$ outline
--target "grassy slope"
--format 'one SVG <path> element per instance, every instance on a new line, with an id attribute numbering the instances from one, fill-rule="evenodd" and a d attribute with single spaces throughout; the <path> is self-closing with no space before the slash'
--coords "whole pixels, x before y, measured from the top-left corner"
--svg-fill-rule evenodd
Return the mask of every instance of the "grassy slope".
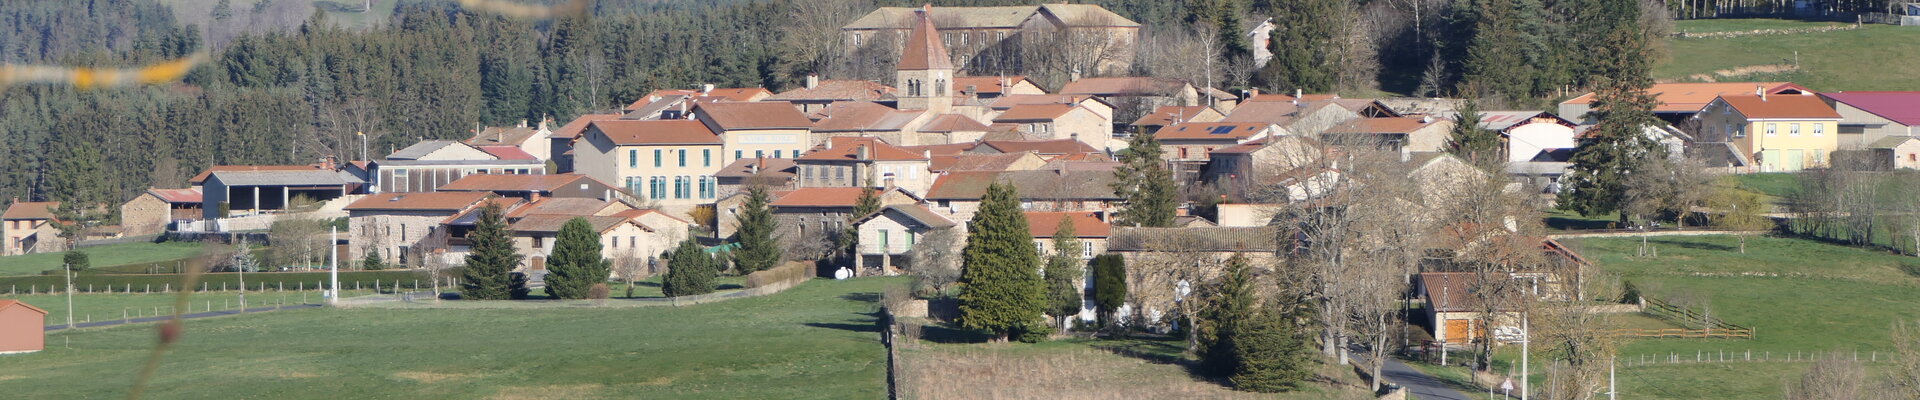
<path id="1" fill-rule="evenodd" d="M 1748 240 L 1748 254 L 1738 254 L 1736 238 L 1724 236 L 1654 238 L 1662 257 L 1655 259 L 1631 258 L 1639 239 L 1589 239 L 1569 240 L 1608 271 L 1620 274 L 1657 297 L 1668 297 L 1685 292 L 1708 296 L 1717 316 L 1728 321 L 1757 328 L 1757 338 L 1749 341 L 1720 340 L 1647 339 L 1630 342 L 1621 349 L 1622 358 L 1646 354 L 1685 353 L 1715 350 L 1773 352 L 1851 350 L 1888 351 L 1888 329 L 1893 320 L 1920 321 L 1920 279 L 1899 271 L 1897 265 L 1916 261 L 1912 258 L 1794 239 L 1756 237 Z M 1621 391 L 1636 398 L 1778 398 L 1782 380 L 1805 369 L 1805 364 L 1774 363 L 1754 365 L 1694 365 L 1637 367 L 1620 370 Z"/>
<path id="2" fill-rule="evenodd" d="M 930 399 L 1019 398 L 1110 399 L 1114 398 L 1301 399 L 1359 399 L 1372 398 L 1352 370 L 1334 365 L 1323 366 L 1319 376 L 1340 382 L 1336 384 L 1317 383 L 1300 390 L 1276 394 L 1264 394 L 1234 391 L 1221 384 L 1194 377 L 1183 364 L 1184 341 L 1145 339 L 1113 340 L 1068 339 L 1034 344 L 985 344 L 973 343 L 943 344 L 924 341 L 901 353 L 903 361 L 902 381 L 909 397 Z"/>
<path id="3" fill-rule="evenodd" d="M 1802 69 L 1798 72 L 1753 75 L 1727 79 L 1743 81 L 1784 80 L 1799 83 L 1819 91 L 1866 90 L 1920 90 L 1920 52 L 1910 51 L 1912 43 L 1920 39 L 1920 30 L 1889 25 L 1867 25 L 1858 30 L 1784 35 L 1762 35 L 1733 38 L 1673 39 L 1669 41 L 1668 56 L 1655 66 L 1653 75 L 1658 79 L 1683 79 L 1691 75 L 1744 66 L 1774 64 L 1792 64 L 1797 50 Z M 1688 31 L 1718 31 L 1807 26 L 1814 24 L 1774 20 L 1695 20 L 1678 22 L 1678 29 Z"/>
<path id="4" fill-rule="evenodd" d="M 151 316 L 156 312 L 169 313 L 176 299 L 175 294 L 83 294 L 73 296 L 75 319 L 80 322 L 120 319 L 124 310 L 131 316 Z M 324 301 L 320 292 L 311 290 L 303 292 L 290 290 L 285 292 L 248 292 L 249 307 L 271 306 L 284 301 L 284 304 L 317 303 Z M 47 321 L 48 325 L 65 324 L 67 303 L 66 295 L 36 295 L 0 296 L 0 300 L 19 300 L 48 311 Z M 194 294 L 190 302 L 193 312 L 234 308 L 238 306 L 238 292 L 201 292 Z M 348 290 L 343 294 L 347 297 L 372 294 L 371 290 L 356 291 Z"/>
<path id="5" fill-rule="evenodd" d="M 640 308 L 581 310 L 300 310 L 190 322 L 181 345 L 167 357 L 148 398 L 690 398 L 884 398 L 885 355 L 871 317 L 877 292 L 895 279 L 868 279 L 851 281 L 818 280 L 777 295 L 682 308 Z M 12 399 L 121 397 L 151 346 L 151 327 L 124 327 L 53 334 L 48 343 L 72 343 L 32 355 L 0 357 L 0 379 L 5 381 Z"/>
<path id="6" fill-rule="evenodd" d="M 199 255 L 203 245 L 196 243 L 166 242 L 168 243 L 129 243 L 80 248 L 81 252 L 89 254 L 91 263 L 95 267 L 107 267 L 133 264 L 170 262 Z M 0 276 L 17 275 L 37 275 L 46 270 L 61 268 L 63 253 L 42 253 L 26 255 L 0 257 Z"/>

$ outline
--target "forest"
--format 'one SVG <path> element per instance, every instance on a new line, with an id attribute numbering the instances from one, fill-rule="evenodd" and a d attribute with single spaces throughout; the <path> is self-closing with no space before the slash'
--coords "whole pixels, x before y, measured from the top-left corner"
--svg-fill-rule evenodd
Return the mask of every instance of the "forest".
<path id="1" fill-rule="evenodd" d="M 172 8 L 152 0 L 51 1 L 0 2 L 0 63 L 131 66 L 208 50 L 212 57 L 178 84 L 107 90 L 21 85 L 0 92 L 0 197 L 114 205 L 149 187 L 175 187 L 208 165 L 310 163 L 322 157 L 361 158 L 358 132 L 365 132 L 373 158 L 421 139 L 466 138 L 476 127 L 547 118 L 561 124 L 586 111 L 616 109 L 658 88 L 762 86 L 779 92 L 816 73 L 831 79 L 890 80 L 891 60 L 882 53 L 842 50 L 837 27 L 879 6 L 918 6 L 919 0 L 859 0 L 599 1 L 587 16 L 527 21 L 462 9 L 450 1 L 401 0 L 384 26 L 350 30 L 328 21 L 333 12 L 255 3 L 252 8 L 217 6 L 207 22 L 217 25 L 247 13 L 309 11 L 295 26 L 248 24 L 248 30 L 214 29 L 178 22 Z M 1178 77 L 1229 89 L 1468 97 L 1499 106 L 1546 108 L 1554 99 L 1581 92 L 1612 67 L 1584 56 L 1605 41 L 1599 36 L 1627 23 L 1646 34 L 1638 42 L 1656 45 L 1676 11 L 1696 10 L 1699 1 L 1578 0 L 1091 0 L 1141 24 L 1140 59 L 1131 69 L 1107 74 Z M 1277 26 L 1272 39 L 1275 61 L 1257 70 L 1247 61 L 1252 51 L 1245 30 L 1270 17 Z M 1032 60 L 997 64 L 974 74 L 1030 74 L 1058 86 L 1062 68 Z M 941 6 L 1026 5 L 1033 1 L 955 0 L 932 2 Z M 1830 2 L 1869 11 L 1884 9 L 1884 2 L 1859 0 Z M 1774 2 L 1723 0 L 1730 7 Z M 1032 47 L 1060 42 L 1029 38 Z"/>

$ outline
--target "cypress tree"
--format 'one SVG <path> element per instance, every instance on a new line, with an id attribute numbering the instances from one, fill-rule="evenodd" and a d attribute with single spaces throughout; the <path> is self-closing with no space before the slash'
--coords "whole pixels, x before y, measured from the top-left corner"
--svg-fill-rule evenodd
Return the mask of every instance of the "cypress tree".
<path id="1" fill-rule="evenodd" d="M 1270 308 L 1253 310 L 1251 317 L 1237 327 L 1231 340 L 1236 368 L 1229 380 L 1237 390 L 1259 392 L 1278 392 L 1294 389 L 1312 375 L 1314 361 L 1305 335 L 1300 334 L 1301 330 L 1284 315 Z"/>
<path id="2" fill-rule="evenodd" d="M 1651 86 L 1649 52 L 1637 18 L 1638 8 L 1631 1 L 1607 0 L 1599 3 L 1612 12 L 1635 13 L 1619 17 L 1594 58 L 1598 72 L 1596 95 L 1591 116 L 1599 122 L 1589 132 L 1589 136 L 1573 154 L 1565 191 L 1560 194 L 1559 208 L 1591 216 L 1618 211 L 1625 203 L 1626 179 L 1644 157 L 1665 157 L 1664 151 L 1641 131 L 1659 120 L 1651 113 L 1658 100 L 1645 91 Z"/>
<path id="3" fill-rule="evenodd" d="M 1476 165 L 1483 165 L 1498 161 L 1501 152 L 1498 134 L 1479 127 L 1482 118 L 1478 111 L 1478 102 L 1469 100 L 1459 111 L 1458 123 L 1453 127 L 1449 144 L 1451 153 Z"/>
<path id="4" fill-rule="evenodd" d="M 1012 186 L 1004 183 L 995 183 L 989 187 L 981 202 L 981 207 L 972 220 L 967 243 L 963 251 L 962 292 L 959 296 L 960 320 L 964 327 L 990 333 L 1003 341 L 1012 334 L 1024 333 L 1036 328 L 1044 328 L 1045 324 L 1037 324 L 1046 305 L 1044 283 L 1036 268 L 1040 264 L 1029 231 L 1028 223 L 1020 208 Z"/>
<path id="5" fill-rule="evenodd" d="M 1071 318 L 1081 312 L 1083 304 L 1083 291 L 1074 283 L 1083 276 L 1082 262 L 1080 258 L 1084 244 L 1077 239 L 1073 219 L 1069 217 L 1061 220 L 1053 235 L 1053 246 L 1055 250 L 1048 260 L 1043 273 L 1048 292 L 1048 304 L 1047 313 L 1056 317 L 1060 329 L 1067 329 Z"/>
<path id="6" fill-rule="evenodd" d="M 1147 227 L 1171 227 L 1180 205 L 1176 197 L 1178 189 L 1162 157 L 1163 151 L 1157 139 L 1150 132 L 1133 135 L 1128 147 L 1120 155 L 1121 166 L 1114 171 L 1118 179 L 1113 188 L 1125 201 L 1116 216 L 1122 224 Z"/>
<path id="7" fill-rule="evenodd" d="M 1252 276 L 1244 258 L 1236 253 L 1228 262 L 1227 268 L 1209 306 L 1202 314 L 1202 322 L 1206 327 L 1200 335 L 1204 344 L 1199 354 L 1203 370 L 1216 376 L 1226 377 L 1234 375 L 1238 371 L 1240 363 L 1235 343 L 1241 327 L 1254 312 L 1256 301 Z"/>
<path id="8" fill-rule="evenodd" d="M 585 218 L 575 217 L 564 224 L 557 234 L 556 244 L 548 260 L 549 274 L 546 278 L 547 291 L 551 297 L 559 299 L 577 299 L 586 298 L 588 289 L 595 284 L 606 282 L 610 274 L 610 262 L 602 257 L 600 235 Z"/>
<path id="9" fill-rule="evenodd" d="M 662 283 L 662 292 L 669 297 L 674 297 L 712 293 L 715 289 L 715 262 L 694 239 L 690 237 L 679 244 L 677 248 L 668 252 L 666 256 L 669 270 Z"/>
<path id="10" fill-rule="evenodd" d="M 1119 309 L 1124 306 L 1128 291 L 1127 282 L 1127 275 L 1124 258 L 1117 254 L 1104 254 L 1093 258 L 1093 268 L 1094 292 L 1092 296 L 1096 306 L 1097 316 L 1102 329 L 1110 329 L 1116 324 L 1114 318 Z"/>
<path id="11" fill-rule="evenodd" d="M 513 246 L 511 233 L 504 218 L 504 210 L 496 203 L 490 202 L 482 208 L 474 230 L 466 236 L 471 244 L 471 250 L 467 256 L 461 284 L 462 298 L 480 300 L 497 300 L 510 298 L 513 280 L 512 273 L 522 259 Z"/>
<path id="12" fill-rule="evenodd" d="M 737 218 L 736 242 L 740 245 L 737 255 L 737 266 L 743 274 L 770 269 L 779 262 L 781 248 L 774 233 L 776 224 L 768 204 L 770 203 L 768 190 L 765 186 L 755 185 L 749 188 L 749 196 Z"/>

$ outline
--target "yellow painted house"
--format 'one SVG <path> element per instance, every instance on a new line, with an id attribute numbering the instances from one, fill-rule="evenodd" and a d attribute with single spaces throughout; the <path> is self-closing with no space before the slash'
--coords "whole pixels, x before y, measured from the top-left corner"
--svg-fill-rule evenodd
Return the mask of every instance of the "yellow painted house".
<path id="1" fill-rule="evenodd" d="M 1841 116 L 1811 91 L 1798 94 L 1757 94 L 1722 95 L 1705 107 L 1699 115 L 1701 136 L 1732 143 L 1747 161 L 1746 172 L 1768 172 L 1797 171 L 1809 168 L 1822 168 L 1828 166 L 1832 152 L 1839 149 L 1838 126 Z"/>

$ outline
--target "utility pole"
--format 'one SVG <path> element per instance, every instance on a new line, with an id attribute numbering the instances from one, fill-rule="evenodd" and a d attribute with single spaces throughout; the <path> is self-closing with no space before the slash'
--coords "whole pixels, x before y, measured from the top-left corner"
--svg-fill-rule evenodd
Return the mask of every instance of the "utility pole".
<path id="1" fill-rule="evenodd" d="M 73 289 L 71 264 L 63 263 L 63 269 L 65 270 L 67 290 L 67 324 L 69 329 L 75 328 L 73 297 Z"/>
<path id="2" fill-rule="evenodd" d="M 1522 381 L 1520 387 L 1521 400 L 1528 400 L 1530 393 L 1530 385 L 1528 373 L 1529 344 L 1531 338 L 1531 334 L 1527 316 L 1523 314 L 1522 325 L 1522 352 L 1521 375 Z"/>
<path id="3" fill-rule="evenodd" d="M 337 305 L 339 281 L 338 279 L 339 263 L 337 247 L 337 227 L 330 227 L 330 242 L 328 246 L 331 258 L 330 275 L 331 286 L 325 292 L 329 305 Z"/>
<path id="4" fill-rule="evenodd" d="M 1611 357 L 1609 361 L 1609 371 L 1608 392 L 1607 392 L 1609 400 L 1615 400 L 1617 395 L 1615 372 L 1617 357 Z"/>

